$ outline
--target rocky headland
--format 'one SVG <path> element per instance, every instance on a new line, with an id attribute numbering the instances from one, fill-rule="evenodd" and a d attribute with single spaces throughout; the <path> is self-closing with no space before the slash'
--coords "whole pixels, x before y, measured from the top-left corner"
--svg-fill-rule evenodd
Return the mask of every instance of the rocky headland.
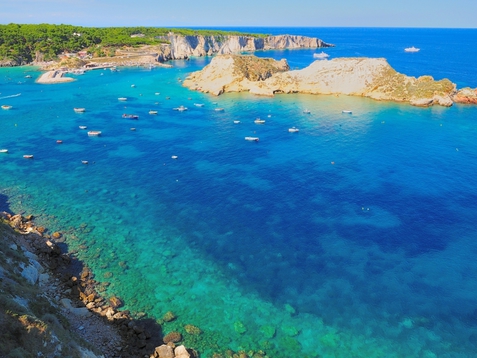
<path id="1" fill-rule="evenodd" d="M 217 96 L 225 92 L 236 92 L 247 91 L 255 95 L 273 96 L 277 93 L 296 93 L 346 95 L 352 95 L 366 97 L 378 100 L 405 102 L 415 106 L 427 107 L 432 105 L 451 106 L 454 102 L 465 103 L 471 103 L 477 97 L 474 90 L 468 89 L 457 91 L 454 83 L 447 79 L 436 81 L 430 76 L 412 77 L 399 73 L 392 68 L 384 58 L 339 58 L 331 60 L 317 60 L 304 69 L 290 71 L 285 60 L 278 61 L 271 59 L 264 59 L 253 56 L 233 55 L 216 56 L 203 70 L 192 73 L 182 84 L 191 89 L 213 94 Z M 269 69 L 276 68 L 275 72 Z"/>
<path id="2" fill-rule="evenodd" d="M 260 50 L 285 49 L 312 48 L 332 47 L 334 45 L 323 42 L 321 39 L 302 36 L 288 35 L 282 35 L 261 37 L 243 36 L 234 35 L 230 36 L 182 36 L 171 33 L 167 38 L 170 44 L 161 45 L 161 50 L 158 54 L 157 60 L 161 62 L 169 60 L 184 59 L 194 56 L 209 56 L 217 54 L 230 54 L 244 52 L 252 52 Z"/>

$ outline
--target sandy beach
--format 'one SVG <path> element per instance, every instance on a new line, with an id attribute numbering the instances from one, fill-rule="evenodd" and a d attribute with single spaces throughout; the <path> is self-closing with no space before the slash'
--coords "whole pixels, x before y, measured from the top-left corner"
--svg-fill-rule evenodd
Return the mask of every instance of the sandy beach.
<path id="1" fill-rule="evenodd" d="M 57 70 L 53 70 L 47 72 L 43 74 L 38 78 L 36 82 L 42 84 L 49 84 L 62 83 L 74 81 L 76 79 L 74 79 L 70 77 L 63 77 L 64 73 L 65 72 Z"/>

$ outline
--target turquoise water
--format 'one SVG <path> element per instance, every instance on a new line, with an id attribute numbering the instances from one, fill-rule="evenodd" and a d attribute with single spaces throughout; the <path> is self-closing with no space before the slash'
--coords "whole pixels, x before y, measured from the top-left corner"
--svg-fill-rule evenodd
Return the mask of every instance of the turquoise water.
<path id="1" fill-rule="evenodd" d="M 417 108 L 407 105 L 342 96 L 281 95 L 270 99 L 235 93 L 214 97 L 184 89 L 178 81 L 210 60 L 173 61 L 174 69 L 126 68 L 119 72 L 91 71 L 68 84 L 40 85 L 33 82 L 40 73 L 31 68 L 0 69 L 0 103 L 14 106 L 10 111 L 0 111 L 0 148 L 9 148 L 9 154 L 0 154 L 0 203 L 2 209 L 35 214 L 37 222 L 64 233 L 67 247 L 94 269 L 97 281 L 108 282 L 105 293 L 125 299 L 126 309 L 158 319 L 171 310 L 179 319 L 162 327 L 165 333 L 193 323 L 203 331 L 199 339 L 186 335 L 186 345 L 197 347 L 206 357 L 221 349 L 264 350 L 274 357 L 473 357 L 477 349 L 476 278 L 477 160 L 477 107 L 458 105 L 448 108 Z M 477 88 L 477 74 L 471 72 L 477 30 L 344 29 L 268 29 L 272 31 L 312 34 L 338 46 L 326 51 L 333 56 L 385 56 L 394 67 L 410 75 L 428 74 Z M 293 67 L 302 67 L 312 62 L 312 50 L 261 52 L 259 56 L 287 57 Z M 456 54 L 436 56 L 445 43 L 452 38 Z M 88 137 L 80 125 L 103 132 L 101 138 Z M 403 48 L 413 45 L 422 49 L 419 54 L 404 54 Z M 137 121 L 120 118 L 123 113 L 139 114 Z M 244 136 L 259 136 L 260 142 L 245 142 Z M 171 110 L 181 104 L 189 108 L 185 113 Z M 263 126 L 252 123 L 257 116 L 267 120 Z M 74 113 L 73 107 L 86 107 L 84 114 Z M 353 109 L 353 115 L 341 114 L 342 109 Z M 22 154 L 34 154 L 34 160 L 23 159 Z M 292 125 L 300 129 L 299 133 L 287 132 Z M 157 116 L 147 114 L 152 109 L 159 111 Z M 127 103 L 116 100 L 127 96 Z M 19 93 L 18 97 L 2 98 Z"/>

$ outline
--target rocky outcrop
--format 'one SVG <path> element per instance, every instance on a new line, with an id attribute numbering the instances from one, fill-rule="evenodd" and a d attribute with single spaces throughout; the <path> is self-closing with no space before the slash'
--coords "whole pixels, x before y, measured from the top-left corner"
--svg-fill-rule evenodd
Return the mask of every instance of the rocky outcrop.
<path id="1" fill-rule="evenodd" d="M 456 103 L 469 104 L 477 104 L 477 87 L 476 89 L 472 89 L 468 87 L 466 87 L 456 92 L 458 93 L 456 93 L 453 97 L 453 101 Z"/>
<path id="2" fill-rule="evenodd" d="M 327 61 L 316 61 L 303 70 L 287 71 L 284 66 L 285 60 L 279 61 L 268 59 L 260 59 L 253 56 L 229 55 L 215 57 L 203 70 L 191 74 L 183 83 L 186 87 L 215 95 L 219 95 L 224 92 L 233 92 L 248 91 L 253 94 L 271 96 L 277 93 L 340 94 L 362 96 L 380 100 L 386 100 L 409 103 L 416 106 L 429 106 L 434 105 L 451 106 L 453 102 L 451 97 L 455 92 L 455 85 L 447 79 L 436 81 L 431 76 L 424 76 L 417 78 L 398 73 L 389 65 L 385 59 L 367 58 L 340 58 Z M 281 68 L 268 76 L 261 78 L 250 78 L 247 69 L 252 68 L 257 72 L 263 71 L 263 66 Z M 242 66 L 245 61 L 248 65 Z"/>
<path id="3" fill-rule="evenodd" d="M 158 61 L 163 61 L 179 59 L 186 59 L 192 56 L 208 56 L 216 54 L 228 54 L 244 52 L 251 52 L 261 50 L 282 49 L 331 47 L 333 45 L 326 43 L 319 39 L 302 36 L 285 35 L 261 37 L 243 36 L 236 35 L 224 36 L 203 36 L 199 35 L 189 36 L 176 35 L 172 33 L 168 36 L 169 45 L 162 45 L 157 56 Z"/>

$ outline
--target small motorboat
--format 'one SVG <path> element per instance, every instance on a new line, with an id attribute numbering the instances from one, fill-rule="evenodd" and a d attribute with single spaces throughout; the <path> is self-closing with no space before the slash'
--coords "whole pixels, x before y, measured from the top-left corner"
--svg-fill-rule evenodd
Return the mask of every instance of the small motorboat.
<path id="1" fill-rule="evenodd" d="M 194 103 L 194 106 L 198 107 L 202 107 L 205 105 L 201 103 Z"/>
<path id="2" fill-rule="evenodd" d="M 8 153 L 8 149 L 0 149 L 0 153 Z"/>
<path id="3" fill-rule="evenodd" d="M 131 88 L 135 88 L 137 86 L 133 84 L 132 83 Z"/>
<path id="4" fill-rule="evenodd" d="M 420 49 L 413 46 L 411 47 L 405 48 L 404 51 L 407 52 L 419 52 L 420 50 Z"/>
<path id="5" fill-rule="evenodd" d="M 133 127 L 129 129 L 132 131 L 136 131 L 136 128 Z"/>
<path id="6" fill-rule="evenodd" d="M 293 128 L 289 128 L 288 131 L 288 132 L 292 133 L 299 132 L 299 129 L 295 127 L 291 127 Z"/>
<path id="7" fill-rule="evenodd" d="M 100 131 L 89 131 L 87 132 L 88 136 L 99 136 L 103 133 Z"/>
<path id="8" fill-rule="evenodd" d="M 310 110 L 306 109 L 305 110 L 304 108 L 303 113 L 308 114 L 312 113 L 311 112 Z"/>
<path id="9" fill-rule="evenodd" d="M 86 164 L 90 163 L 86 160 L 82 160 L 82 162 L 81 160 L 82 164 Z"/>
<path id="10" fill-rule="evenodd" d="M 172 154 L 171 159 L 178 159 L 178 156 L 177 155 L 173 155 Z"/>
<path id="11" fill-rule="evenodd" d="M 266 121 L 259 118 L 258 118 L 254 120 L 254 123 L 257 124 L 264 124 L 265 122 Z"/>
<path id="12" fill-rule="evenodd" d="M 82 113 L 85 112 L 85 108 L 74 108 L 74 112 L 78 113 Z"/>
<path id="13" fill-rule="evenodd" d="M 258 142 L 259 140 L 259 138 L 258 137 L 254 137 L 249 136 L 245 137 L 245 140 L 248 141 L 253 141 Z"/>
<path id="14" fill-rule="evenodd" d="M 23 158 L 30 159 L 34 158 L 33 157 L 33 155 L 23 155 Z"/>
<path id="15" fill-rule="evenodd" d="M 61 140 L 56 140 L 57 145 L 58 144 L 62 144 L 64 142 Z"/>
<path id="16" fill-rule="evenodd" d="M 32 76 L 30 75 L 26 75 L 25 78 L 32 78 Z"/>
<path id="17" fill-rule="evenodd" d="M 137 120 L 139 117 L 138 115 L 132 114 L 124 114 L 123 113 L 122 118 L 129 119 Z"/>
<path id="18" fill-rule="evenodd" d="M 182 112 L 183 111 L 187 111 L 188 109 L 188 108 L 181 105 L 182 106 L 180 106 L 172 109 L 174 110 Z"/>
<path id="19" fill-rule="evenodd" d="M 151 115 L 157 115 L 158 113 L 158 111 L 154 110 L 150 110 L 148 113 Z"/>
<path id="20" fill-rule="evenodd" d="M 125 97 L 119 97 L 118 100 L 121 101 L 127 101 L 127 98 Z"/>
<path id="21" fill-rule="evenodd" d="M 78 129 L 82 129 L 83 130 L 87 129 L 87 126 L 82 125 L 78 127 L 80 128 Z"/>
<path id="22" fill-rule="evenodd" d="M 217 112 L 221 112 L 224 111 L 224 108 L 215 108 L 214 110 Z"/>
<path id="23" fill-rule="evenodd" d="M 155 95 L 160 95 L 160 92 L 155 92 Z"/>
<path id="24" fill-rule="evenodd" d="M 234 120 L 233 122 L 234 124 L 238 124 L 241 122 L 238 120 Z"/>
<path id="25" fill-rule="evenodd" d="M 342 113 L 347 114 L 352 114 L 352 111 L 350 110 L 342 110 Z"/>
<path id="26" fill-rule="evenodd" d="M 329 55 L 323 52 L 319 53 L 315 53 L 313 54 L 313 58 L 320 59 L 325 59 L 329 57 Z"/>
<path id="27" fill-rule="evenodd" d="M 3 105 L 0 107 L 4 110 L 9 110 L 13 107 L 10 105 Z"/>

